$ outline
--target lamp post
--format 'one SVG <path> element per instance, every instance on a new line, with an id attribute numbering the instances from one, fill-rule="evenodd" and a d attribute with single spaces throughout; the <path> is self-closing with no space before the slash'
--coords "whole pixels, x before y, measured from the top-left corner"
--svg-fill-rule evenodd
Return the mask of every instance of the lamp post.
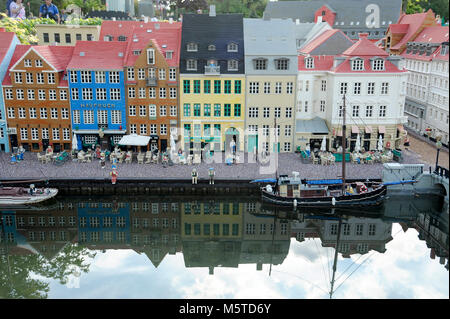
<path id="1" fill-rule="evenodd" d="M 436 145 L 437 151 L 436 162 L 435 169 L 437 172 L 438 166 L 439 153 L 442 146 L 441 140 L 441 136 L 437 136 L 436 138 L 437 140 Z"/>

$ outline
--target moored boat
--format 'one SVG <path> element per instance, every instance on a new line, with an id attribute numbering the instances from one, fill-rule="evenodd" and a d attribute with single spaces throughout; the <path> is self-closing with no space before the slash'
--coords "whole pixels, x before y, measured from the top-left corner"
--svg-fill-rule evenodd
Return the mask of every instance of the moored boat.
<path id="1" fill-rule="evenodd" d="M 35 188 L 31 184 L 30 188 L 18 187 L 0 187 L 0 207 L 5 207 L 13 205 L 27 205 L 39 203 L 47 200 L 54 197 L 58 194 L 58 189 L 52 188 Z"/>

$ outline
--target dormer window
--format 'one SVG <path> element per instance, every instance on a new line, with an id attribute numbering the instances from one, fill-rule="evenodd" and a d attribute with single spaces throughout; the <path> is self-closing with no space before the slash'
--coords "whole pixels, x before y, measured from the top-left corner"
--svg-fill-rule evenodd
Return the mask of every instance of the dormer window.
<path id="1" fill-rule="evenodd" d="M 443 56 L 447 55 L 449 50 L 449 46 L 447 45 L 443 45 L 441 49 L 440 55 L 441 54 Z"/>
<path id="2" fill-rule="evenodd" d="M 133 55 L 137 56 L 141 54 L 141 50 L 134 50 L 133 53 Z"/>
<path id="3" fill-rule="evenodd" d="M 385 67 L 385 64 L 383 59 L 376 59 L 372 61 L 372 69 L 375 71 L 383 71 Z"/>
<path id="4" fill-rule="evenodd" d="M 227 46 L 227 52 L 238 52 L 238 45 L 235 43 L 229 43 Z"/>
<path id="5" fill-rule="evenodd" d="M 196 71 L 197 69 L 197 60 L 193 59 L 188 59 L 186 62 L 186 69 L 189 71 Z"/>
<path id="6" fill-rule="evenodd" d="M 313 69 L 314 67 L 314 58 L 310 57 L 306 58 L 305 59 L 305 67 L 308 69 Z"/>
<path id="7" fill-rule="evenodd" d="M 288 70 L 289 68 L 289 59 L 281 58 L 283 59 L 276 59 L 275 62 L 275 66 L 277 70 Z"/>
<path id="8" fill-rule="evenodd" d="M 209 45 L 208 47 L 208 51 L 216 51 L 216 46 L 214 45 Z"/>
<path id="9" fill-rule="evenodd" d="M 166 57 L 166 59 L 172 59 L 173 55 L 173 51 L 166 51 L 165 55 Z"/>
<path id="10" fill-rule="evenodd" d="M 254 66 L 255 70 L 266 70 L 267 68 L 267 59 L 260 58 L 258 59 L 253 60 L 254 62 Z"/>
<path id="11" fill-rule="evenodd" d="M 238 71 L 238 60 L 229 60 L 228 63 L 228 71 Z"/>
<path id="12" fill-rule="evenodd" d="M 104 41 L 108 41 L 108 42 L 113 40 L 113 36 L 109 35 L 107 35 L 104 37 Z"/>
<path id="13" fill-rule="evenodd" d="M 118 41 L 125 42 L 127 39 L 128 38 L 122 35 L 121 34 L 118 38 Z"/>
<path id="14" fill-rule="evenodd" d="M 155 64 L 155 50 L 151 48 L 149 49 L 147 49 L 147 63 L 150 64 Z"/>
<path id="15" fill-rule="evenodd" d="M 197 52 L 198 50 L 198 45 L 195 43 L 191 43 L 193 42 L 187 44 L 187 51 L 190 52 Z"/>
<path id="16" fill-rule="evenodd" d="M 364 70 L 364 60 L 359 58 L 358 58 L 352 61 L 352 71 L 360 71 Z"/>

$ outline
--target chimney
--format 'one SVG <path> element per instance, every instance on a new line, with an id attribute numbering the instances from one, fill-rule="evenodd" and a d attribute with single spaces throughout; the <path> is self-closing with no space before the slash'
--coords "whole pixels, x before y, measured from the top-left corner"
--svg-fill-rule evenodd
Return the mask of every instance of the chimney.
<path id="1" fill-rule="evenodd" d="M 210 5 L 210 9 L 209 14 L 210 17 L 215 17 L 216 15 L 216 10 L 215 5 Z"/>
<path id="2" fill-rule="evenodd" d="M 317 19 L 316 23 L 318 23 L 316 24 L 322 23 L 322 19 L 323 17 L 322 16 L 318 16 Z"/>

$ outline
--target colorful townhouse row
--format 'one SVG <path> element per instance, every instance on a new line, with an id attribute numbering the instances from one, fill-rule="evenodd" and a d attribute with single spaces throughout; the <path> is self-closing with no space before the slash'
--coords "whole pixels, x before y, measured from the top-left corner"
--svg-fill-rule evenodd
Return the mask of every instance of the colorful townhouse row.
<path id="1" fill-rule="evenodd" d="M 306 147 L 317 148 L 325 136 L 327 150 L 337 149 L 342 137 L 343 99 L 345 95 L 348 145 L 353 149 L 358 133 L 365 149 L 375 149 L 380 135 L 388 148 L 400 147 L 407 118 L 403 115 L 408 72 L 403 67 L 401 57 L 391 56 L 362 33 L 356 41 L 349 38 L 342 30 L 334 29 L 326 22 L 302 23 L 288 19 L 245 19 L 239 14 L 216 14 L 213 9 L 209 14 L 186 14 L 180 22 L 104 21 L 97 41 L 78 41 L 72 46 L 19 45 L 12 40 L 0 42 L 10 51 L 2 60 L 4 107 L 0 107 L 1 146 L 6 151 L 21 145 L 27 150 L 41 152 L 50 144 L 56 151 L 72 149 L 72 138 L 76 135 L 78 148 L 99 144 L 104 148 L 114 148 L 125 134 L 149 135 L 150 141 L 144 149 L 167 149 L 172 138 L 183 151 L 225 151 L 233 144 L 238 151 L 292 152 Z M 6 38 L 6 32 L 0 32 Z"/>

